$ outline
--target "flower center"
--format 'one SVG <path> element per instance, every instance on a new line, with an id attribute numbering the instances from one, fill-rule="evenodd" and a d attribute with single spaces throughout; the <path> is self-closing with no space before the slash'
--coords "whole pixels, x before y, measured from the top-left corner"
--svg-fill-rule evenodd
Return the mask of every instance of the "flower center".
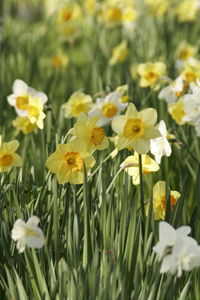
<path id="1" fill-rule="evenodd" d="M 155 72 L 151 71 L 148 72 L 148 73 L 144 75 L 144 77 L 147 81 L 152 82 L 156 81 L 158 76 L 157 75 Z"/>
<path id="2" fill-rule="evenodd" d="M 29 101 L 28 102 L 29 98 L 26 94 L 25 96 L 18 96 L 16 99 L 16 107 L 19 109 L 23 110 L 27 110 Z"/>
<path id="3" fill-rule="evenodd" d="M 39 238 L 42 236 L 37 232 L 32 229 L 28 228 L 25 228 L 25 235 L 28 236 L 35 236 Z"/>
<path id="4" fill-rule="evenodd" d="M 74 172 L 82 170 L 83 166 L 83 160 L 80 154 L 81 153 L 75 152 L 69 152 L 65 154 L 64 157 L 66 163 L 68 168 L 72 171 L 70 172 Z"/>
<path id="5" fill-rule="evenodd" d="M 6 154 L 0 157 L 0 167 L 6 167 L 11 165 L 13 161 L 13 159 L 12 155 L 8 154 Z"/>
<path id="6" fill-rule="evenodd" d="M 67 21 L 71 19 L 72 15 L 72 11 L 69 9 L 64 9 L 62 13 L 62 21 Z"/>
<path id="7" fill-rule="evenodd" d="M 176 204 L 176 198 L 175 200 L 174 196 L 171 195 L 170 198 L 170 204 L 171 212 L 173 210 Z M 166 196 L 164 196 L 161 198 L 161 202 L 162 210 L 165 211 L 166 211 Z"/>
<path id="8" fill-rule="evenodd" d="M 185 75 L 186 80 L 190 82 L 192 82 L 196 80 L 197 78 L 197 77 L 194 73 L 190 72 L 186 72 Z"/>
<path id="9" fill-rule="evenodd" d="M 90 137 L 92 144 L 97 145 L 101 144 L 105 136 L 104 131 L 102 128 L 98 127 L 95 128 L 94 127 L 91 133 L 91 137 Z"/>
<path id="10" fill-rule="evenodd" d="M 141 119 L 137 118 L 133 118 L 135 119 L 129 119 L 126 123 L 124 129 L 124 136 L 129 139 L 136 139 L 144 135 L 144 130 L 145 126 Z"/>
<path id="11" fill-rule="evenodd" d="M 52 64 L 54 68 L 60 68 L 62 64 L 62 63 L 61 59 L 59 55 L 56 55 L 52 57 Z"/>
<path id="12" fill-rule="evenodd" d="M 32 117 L 38 118 L 40 112 L 38 108 L 34 106 L 29 106 L 28 109 L 28 114 L 31 118 Z"/>
<path id="13" fill-rule="evenodd" d="M 117 114 L 118 109 L 115 104 L 111 103 L 107 103 L 105 104 L 104 104 L 102 109 L 102 113 L 105 117 L 110 118 Z"/>

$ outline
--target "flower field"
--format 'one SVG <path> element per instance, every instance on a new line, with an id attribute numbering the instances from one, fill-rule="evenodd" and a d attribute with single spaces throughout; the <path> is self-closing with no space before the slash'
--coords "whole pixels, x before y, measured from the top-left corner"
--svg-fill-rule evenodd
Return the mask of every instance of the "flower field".
<path id="1" fill-rule="evenodd" d="M 0 224 L 0 299 L 23 300 L 195 300 L 200 299 L 200 74 L 200 0 L 30 0 L 5 0 L 0 2 Z"/>

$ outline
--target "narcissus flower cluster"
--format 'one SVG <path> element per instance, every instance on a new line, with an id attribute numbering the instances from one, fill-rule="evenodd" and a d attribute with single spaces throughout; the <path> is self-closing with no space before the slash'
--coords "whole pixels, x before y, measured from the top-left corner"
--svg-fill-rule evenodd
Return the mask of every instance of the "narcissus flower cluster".
<path id="1" fill-rule="evenodd" d="M 15 107 L 16 112 L 18 116 L 13 122 L 13 125 L 18 129 L 16 130 L 21 131 L 26 134 L 31 132 L 37 127 L 43 129 L 44 124 L 43 123 L 45 116 L 44 111 L 43 113 L 44 105 L 48 99 L 46 95 L 42 92 L 39 92 L 32 88 L 27 85 L 24 81 L 18 79 L 14 81 L 13 88 L 13 94 L 9 95 L 7 99 L 10 105 Z"/>

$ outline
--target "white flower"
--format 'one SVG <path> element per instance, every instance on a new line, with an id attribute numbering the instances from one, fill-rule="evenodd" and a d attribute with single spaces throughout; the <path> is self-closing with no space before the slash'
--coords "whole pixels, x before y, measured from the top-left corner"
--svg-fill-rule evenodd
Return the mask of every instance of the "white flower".
<path id="1" fill-rule="evenodd" d="M 184 237 L 178 236 L 174 246 L 170 255 L 165 256 L 162 262 L 160 273 L 164 273 L 169 271 L 172 274 L 177 274 L 177 277 L 180 277 L 182 274 L 182 270 L 188 271 L 200 265 L 200 245 L 199 247 L 196 241 L 196 240 L 190 237 Z"/>
<path id="2" fill-rule="evenodd" d="M 159 242 L 153 247 L 153 251 L 157 253 L 159 260 L 163 260 L 162 261 L 160 273 L 170 272 L 172 274 L 176 274 L 179 278 L 182 274 L 182 270 L 188 271 L 200 265 L 200 246 L 198 245 L 196 240 L 188 236 L 191 230 L 190 226 L 183 226 L 175 230 L 171 225 L 166 222 L 162 221 L 159 225 Z"/>
<path id="3" fill-rule="evenodd" d="M 175 230 L 171 225 L 164 221 L 161 221 L 159 224 L 159 242 L 153 247 L 153 251 L 157 253 L 160 260 L 167 253 L 170 248 L 174 246 L 177 238 L 178 237 L 180 236 L 185 237 L 191 232 L 191 228 L 188 226 L 183 226 Z"/>
<path id="4" fill-rule="evenodd" d="M 184 77 L 180 76 L 176 79 L 170 84 L 167 87 L 163 88 L 159 94 L 158 98 L 161 99 L 166 99 L 164 100 L 168 103 L 174 103 L 178 99 L 179 95 L 181 95 L 184 90 L 184 85 L 183 78 Z"/>
<path id="5" fill-rule="evenodd" d="M 200 119 L 200 87 L 198 87 L 198 86 L 194 84 L 190 86 L 191 92 L 190 94 L 185 94 L 183 98 L 184 108 L 185 112 L 185 116 L 183 117 L 183 121 L 194 123 Z"/>
<path id="6" fill-rule="evenodd" d="M 88 115 L 91 116 L 98 116 L 99 118 L 99 120 L 97 124 L 98 126 L 102 126 L 111 122 L 111 121 L 115 116 L 119 115 L 121 111 L 122 111 L 126 108 L 128 104 L 126 102 L 125 104 L 121 103 L 121 93 L 120 93 L 116 91 L 109 94 L 104 98 L 97 98 L 97 100 L 96 104 L 94 104 L 93 108 L 89 111 Z"/>
<path id="7" fill-rule="evenodd" d="M 150 140 L 150 149 L 151 153 L 155 156 L 155 159 L 158 164 L 160 164 L 162 156 L 167 155 L 165 156 L 170 156 L 172 151 L 171 148 L 171 147 L 167 139 L 167 132 L 165 122 L 162 120 L 161 120 L 158 126 L 160 132 L 162 136 L 157 138 L 153 139 Z"/>
<path id="8" fill-rule="evenodd" d="M 17 242 L 17 248 L 20 254 L 24 251 L 26 246 L 34 248 L 41 248 L 45 243 L 45 238 L 42 230 L 38 227 L 39 219 L 37 216 L 33 216 L 28 219 L 28 220 L 26 224 L 22 219 L 18 219 L 15 223 L 11 233 L 12 239 Z"/>
<path id="9" fill-rule="evenodd" d="M 16 111 L 19 116 L 27 116 L 27 110 L 29 106 L 29 101 L 30 97 L 32 98 L 36 98 L 41 99 L 41 101 L 43 104 L 47 102 L 48 99 L 46 94 L 42 92 L 37 91 L 34 89 L 30 87 L 23 81 L 19 79 L 18 79 L 16 80 L 15 80 L 12 88 L 13 90 L 13 94 L 9 95 L 7 98 L 8 101 L 11 106 L 14 106 Z"/>

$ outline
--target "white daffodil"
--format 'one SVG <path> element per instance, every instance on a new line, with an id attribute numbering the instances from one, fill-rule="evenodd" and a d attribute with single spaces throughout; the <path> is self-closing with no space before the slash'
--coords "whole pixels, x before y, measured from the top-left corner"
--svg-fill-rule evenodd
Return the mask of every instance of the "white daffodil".
<path id="1" fill-rule="evenodd" d="M 184 84 L 183 78 L 184 77 L 180 76 L 178 78 L 174 80 L 174 81 L 164 88 L 163 88 L 159 94 L 158 98 L 160 99 L 164 99 L 167 103 L 172 103 L 176 102 L 177 98 L 181 96 L 184 91 L 184 90 L 186 87 Z"/>
<path id="2" fill-rule="evenodd" d="M 178 236 L 171 253 L 170 255 L 165 256 L 162 262 L 160 273 L 164 273 L 169 272 L 172 274 L 177 274 L 177 278 L 181 276 L 183 270 L 188 271 L 189 271 L 196 267 L 200 265 L 200 247 L 197 243 L 196 240 L 190 237 L 186 236 Z"/>
<path id="3" fill-rule="evenodd" d="M 162 156 L 166 155 L 167 156 L 169 157 L 170 156 L 172 151 L 171 148 L 171 147 L 167 139 L 167 132 L 165 122 L 162 120 L 161 120 L 158 126 L 159 130 L 161 134 L 161 137 L 160 137 L 153 139 L 150 140 L 150 149 L 151 153 L 155 156 L 155 159 L 158 164 L 160 164 Z"/>
<path id="4" fill-rule="evenodd" d="M 97 116 L 99 117 L 98 126 L 102 126 L 107 124 L 111 122 L 115 116 L 119 115 L 121 111 L 122 111 L 126 108 L 128 104 L 126 103 L 121 103 L 121 93 L 114 91 L 106 96 L 105 98 L 97 98 L 97 100 L 96 104 L 94 104 L 93 108 L 89 111 L 88 115 L 91 116 Z"/>
<path id="5" fill-rule="evenodd" d="M 46 94 L 42 92 L 37 91 L 34 89 L 30 87 L 23 81 L 19 79 L 18 79 L 14 81 L 12 89 L 13 90 L 13 94 L 9 95 L 7 98 L 8 101 L 11 106 L 14 106 L 16 111 L 19 116 L 27 116 L 28 114 L 27 110 L 29 106 L 29 102 L 30 98 L 35 98 L 40 99 L 43 104 L 47 102 L 48 99 Z"/>
<path id="6" fill-rule="evenodd" d="M 41 248 L 45 243 L 45 238 L 42 230 L 38 227 L 39 219 L 37 216 L 31 216 L 26 223 L 21 219 L 18 219 L 14 224 L 14 226 L 11 233 L 12 239 L 17 242 L 17 248 L 19 252 L 20 253 L 21 253 L 25 250 L 26 246 L 33 248 Z"/>
<path id="7" fill-rule="evenodd" d="M 163 221 L 159 223 L 159 242 L 153 247 L 153 251 L 157 253 L 159 259 L 161 260 L 171 249 L 175 244 L 177 237 L 181 236 L 184 237 L 189 236 L 187 235 L 191 232 L 191 228 L 188 226 L 182 226 L 179 228 L 175 230 L 171 225 L 164 221 Z"/>
<path id="8" fill-rule="evenodd" d="M 189 94 L 185 94 L 183 98 L 184 108 L 185 112 L 185 116 L 183 117 L 183 121 L 188 122 L 194 123 L 200 119 L 200 87 L 196 86 L 198 85 L 192 84 L 190 90 L 191 88 L 191 93 Z"/>

